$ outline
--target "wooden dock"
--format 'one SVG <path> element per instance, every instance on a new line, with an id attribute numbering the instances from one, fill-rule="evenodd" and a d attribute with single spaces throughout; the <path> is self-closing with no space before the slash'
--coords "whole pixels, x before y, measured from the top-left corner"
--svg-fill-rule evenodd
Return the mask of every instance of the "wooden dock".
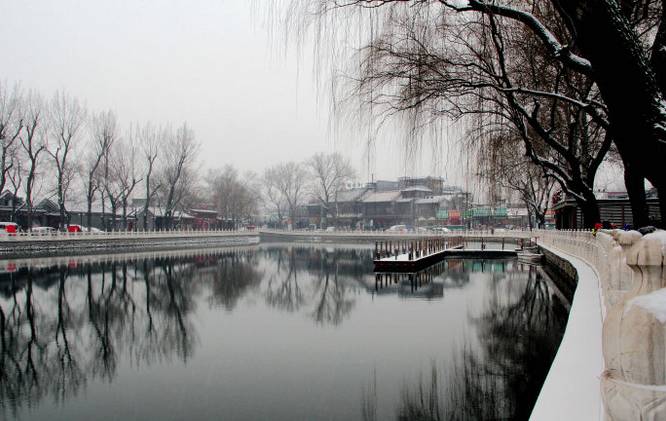
<path id="1" fill-rule="evenodd" d="M 433 265 L 448 256 L 459 257 L 504 258 L 515 257 L 517 254 L 516 250 L 520 250 L 526 247 L 522 239 L 515 244 L 521 248 L 515 248 L 512 242 L 505 244 L 503 239 L 501 249 L 488 249 L 482 238 L 480 242 L 480 248 L 468 248 L 468 241 L 463 237 L 436 237 L 413 240 L 376 242 L 374 256 L 374 272 L 380 272 L 413 273 Z"/>
<path id="2" fill-rule="evenodd" d="M 415 272 L 431 265 L 444 258 L 447 253 L 453 250 L 461 249 L 463 246 L 463 237 L 434 237 L 416 240 L 375 242 L 374 265 L 375 272 Z"/>

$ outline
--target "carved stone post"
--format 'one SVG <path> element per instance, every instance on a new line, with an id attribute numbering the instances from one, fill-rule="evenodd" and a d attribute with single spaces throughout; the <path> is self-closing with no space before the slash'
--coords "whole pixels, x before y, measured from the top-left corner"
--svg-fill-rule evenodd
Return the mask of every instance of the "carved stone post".
<path id="1" fill-rule="evenodd" d="M 666 419 L 666 273 L 664 267 L 664 261 L 666 254 L 666 234 L 662 231 L 640 237 L 635 231 L 619 235 L 620 246 L 626 249 L 626 261 L 633 273 L 633 282 L 632 287 L 609 312 L 604 322 L 603 341 L 606 370 L 602 379 L 602 391 L 608 420 L 655 420 Z"/>

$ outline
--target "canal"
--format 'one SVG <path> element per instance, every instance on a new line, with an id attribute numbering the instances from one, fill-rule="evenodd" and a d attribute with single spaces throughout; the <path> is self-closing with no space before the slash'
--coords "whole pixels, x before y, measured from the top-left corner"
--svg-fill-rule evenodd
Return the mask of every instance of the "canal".
<path id="1" fill-rule="evenodd" d="M 372 248 L 360 246 L 264 245 L 252 248 L 214 249 L 138 257 L 131 256 L 60 259 L 59 264 L 2 262 L 4 270 L 0 276 L 0 418 L 26 420 L 371 420 L 438 420 L 527 419 L 561 340 L 570 306 L 542 267 L 520 264 L 516 260 L 447 259 L 420 276 L 378 277 L 373 273 Z"/>

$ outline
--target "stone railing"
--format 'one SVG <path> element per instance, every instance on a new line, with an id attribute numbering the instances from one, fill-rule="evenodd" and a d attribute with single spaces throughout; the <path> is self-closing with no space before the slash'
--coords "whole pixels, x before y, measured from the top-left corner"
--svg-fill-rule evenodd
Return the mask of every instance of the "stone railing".
<path id="1" fill-rule="evenodd" d="M 603 337 L 603 352 L 605 371 L 601 376 L 602 392 L 605 413 L 608 420 L 666 420 L 666 231 L 657 231 L 643 235 L 636 231 L 603 230 L 595 234 L 585 231 L 541 231 L 536 234 L 542 244 L 548 245 L 585 260 L 593 267 L 599 276 L 604 308 Z"/>

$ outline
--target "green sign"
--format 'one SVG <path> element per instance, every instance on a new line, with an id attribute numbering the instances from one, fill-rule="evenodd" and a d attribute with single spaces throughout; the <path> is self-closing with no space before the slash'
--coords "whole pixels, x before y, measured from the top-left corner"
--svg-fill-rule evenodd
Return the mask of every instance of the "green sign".
<path id="1" fill-rule="evenodd" d="M 438 210 L 436 215 L 438 219 L 448 219 L 448 210 Z"/>
<path id="2" fill-rule="evenodd" d="M 496 207 L 494 211 L 494 216 L 499 217 L 507 217 L 508 215 L 508 213 L 507 208 L 503 207 Z"/>

